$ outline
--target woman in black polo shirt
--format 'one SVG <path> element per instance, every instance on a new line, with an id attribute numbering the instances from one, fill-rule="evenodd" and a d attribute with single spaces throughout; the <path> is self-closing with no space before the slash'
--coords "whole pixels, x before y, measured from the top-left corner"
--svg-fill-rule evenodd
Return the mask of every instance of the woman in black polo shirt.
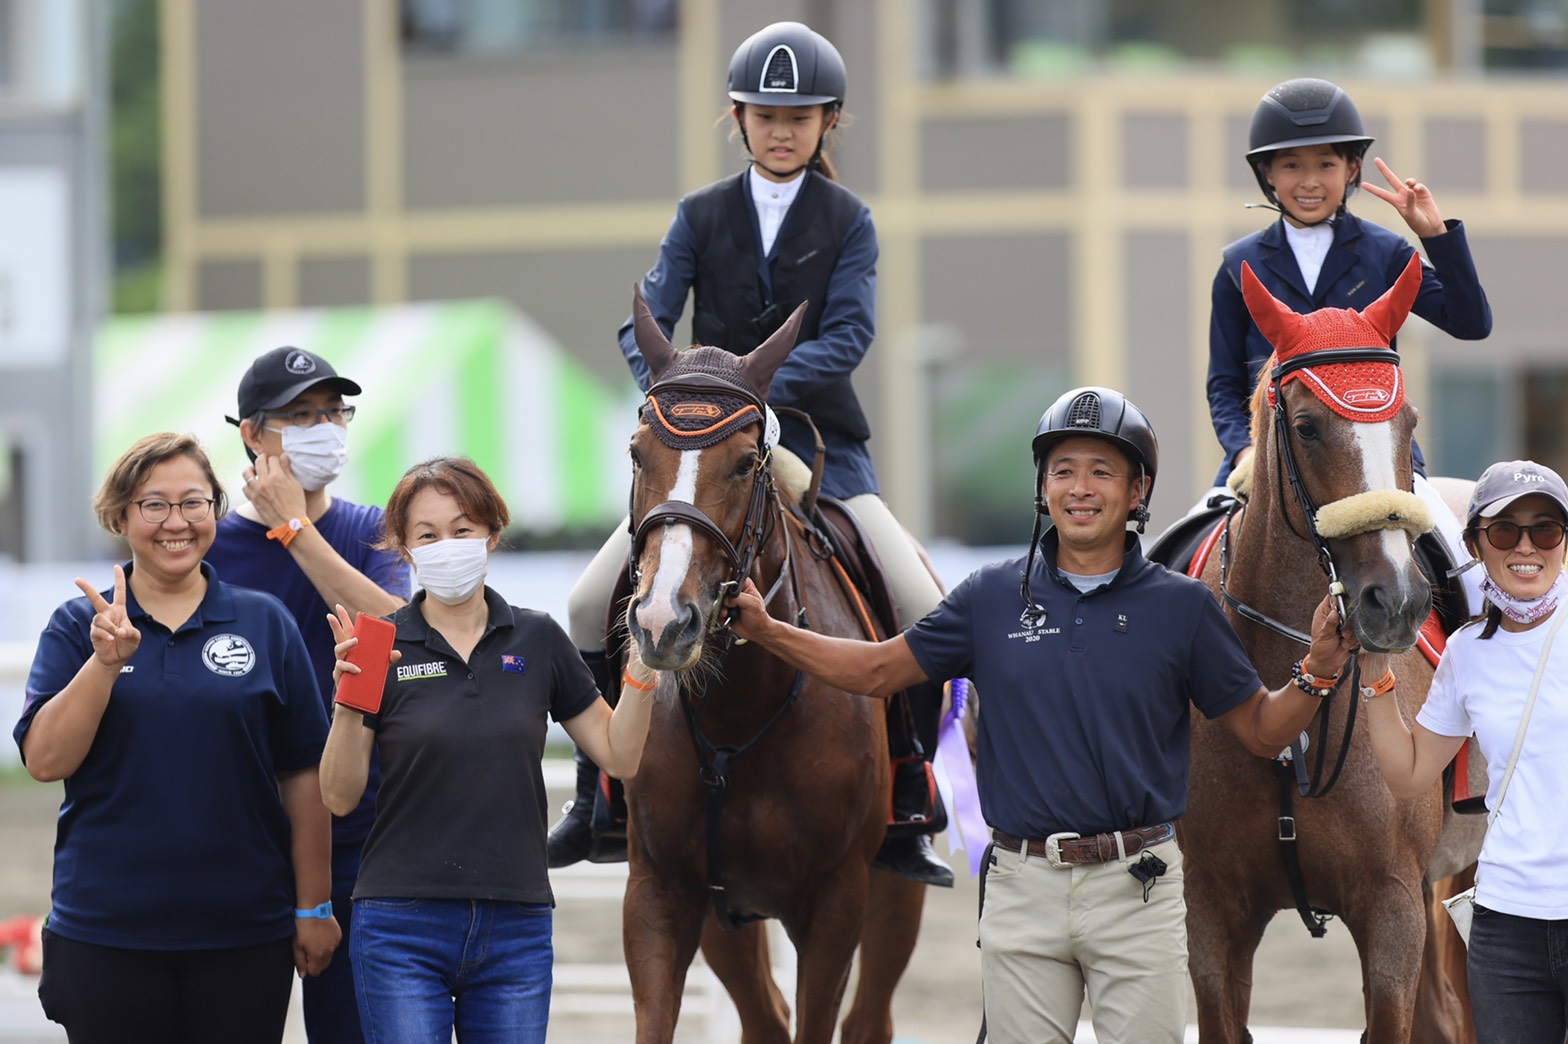
<path id="1" fill-rule="evenodd" d="M 484 473 L 466 458 L 436 458 L 417 465 L 403 476 L 387 504 L 385 545 L 410 560 L 423 591 L 390 617 L 398 632 L 381 706 L 371 715 L 338 703 L 321 768 L 323 797 L 334 812 L 355 807 L 365 784 L 372 747 L 379 754 L 382 785 L 354 896 L 353 967 L 366 1041 L 447 1040 L 455 1029 L 460 1040 L 543 1041 L 552 986 L 551 895 L 545 857 L 547 818 L 541 766 L 548 715 L 614 776 L 630 777 L 640 763 L 656 676 L 633 657 L 625 684 L 644 699 L 623 699 L 612 713 L 565 632 L 547 614 L 514 607 L 484 583 L 487 562 L 510 518 L 504 502 Z M 347 613 L 340 608 L 332 623 L 340 641 L 338 673 L 358 670 L 341 659 L 354 642 Z"/>

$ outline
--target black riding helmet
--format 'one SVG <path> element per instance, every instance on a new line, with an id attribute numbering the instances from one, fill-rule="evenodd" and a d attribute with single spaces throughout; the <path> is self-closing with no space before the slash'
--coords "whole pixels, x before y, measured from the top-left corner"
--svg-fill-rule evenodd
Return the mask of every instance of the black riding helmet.
<path id="1" fill-rule="evenodd" d="M 1139 522 L 1140 531 L 1150 516 L 1147 509 L 1158 467 L 1158 444 L 1153 428 L 1144 413 L 1119 392 L 1104 387 L 1083 387 L 1065 393 L 1046 410 L 1039 423 L 1032 444 L 1037 476 L 1035 500 L 1038 512 L 1049 514 L 1039 484 L 1049 449 L 1064 438 L 1086 435 L 1102 438 L 1114 444 L 1126 454 L 1133 465 L 1142 469 L 1150 481 L 1139 506 L 1132 511 L 1128 520 Z"/>
<path id="2" fill-rule="evenodd" d="M 1118 391 L 1102 387 L 1087 386 L 1068 391 L 1057 399 L 1043 414 L 1031 444 L 1035 465 L 1035 524 L 1021 580 L 1020 592 L 1027 616 L 1038 623 L 1044 620 L 1047 612 L 1031 597 L 1030 578 L 1034 557 L 1039 545 L 1043 517 L 1049 514 L 1043 491 L 1044 468 L 1051 447 L 1063 439 L 1080 436 L 1100 437 L 1119 448 L 1149 481 L 1138 506 L 1130 511 L 1128 521 L 1135 521 L 1140 535 L 1149 519 L 1148 507 L 1158 466 L 1158 443 L 1152 426 L 1143 412 Z"/>
<path id="3" fill-rule="evenodd" d="M 735 102 L 773 106 L 843 105 L 847 82 L 846 68 L 840 53 L 831 42 L 802 23 L 784 21 L 771 24 L 751 36 L 738 47 L 731 60 L 728 77 L 728 96 Z"/>
<path id="4" fill-rule="evenodd" d="M 1359 112 L 1351 98 L 1338 86 L 1328 81 L 1314 78 L 1298 78 L 1285 81 L 1270 89 L 1256 106 L 1252 119 L 1246 158 L 1265 197 L 1273 204 L 1278 202 L 1263 170 L 1274 152 L 1282 149 L 1321 144 L 1344 144 L 1350 147 L 1352 156 L 1360 159 L 1374 139 L 1365 134 Z M 1347 188 L 1353 190 L 1360 182 L 1360 171 Z"/>

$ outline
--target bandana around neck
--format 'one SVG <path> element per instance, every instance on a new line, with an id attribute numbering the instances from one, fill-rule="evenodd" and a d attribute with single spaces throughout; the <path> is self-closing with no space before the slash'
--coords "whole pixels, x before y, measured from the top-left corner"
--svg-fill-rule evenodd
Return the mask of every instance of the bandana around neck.
<path id="1" fill-rule="evenodd" d="M 1514 598 L 1495 583 L 1489 574 L 1481 582 L 1480 588 L 1485 597 L 1510 619 L 1518 623 L 1527 624 L 1538 622 L 1553 611 L 1557 607 L 1568 584 L 1568 574 L 1560 572 L 1550 589 L 1538 598 L 1526 600 Z"/>

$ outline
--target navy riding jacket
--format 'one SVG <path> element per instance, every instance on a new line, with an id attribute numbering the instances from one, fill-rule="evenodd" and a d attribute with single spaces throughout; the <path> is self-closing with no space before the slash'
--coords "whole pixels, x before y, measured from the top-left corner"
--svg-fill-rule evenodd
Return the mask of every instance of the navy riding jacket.
<path id="1" fill-rule="evenodd" d="M 1230 474 L 1236 454 L 1250 443 L 1250 398 L 1260 371 L 1273 349 L 1251 318 L 1241 292 L 1241 266 L 1244 261 L 1276 298 L 1301 314 L 1327 307 L 1364 309 L 1393 285 L 1415 251 L 1405 238 L 1377 224 L 1366 222 L 1346 211 L 1335 222 L 1333 242 L 1325 258 L 1314 290 L 1310 295 L 1283 226 L 1284 218 L 1227 246 L 1213 284 L 1211 299 L 1210 356 L 1207 391 L 1213 427 L 1226 455 L 1215 482 L 1222 485 Z M 1448 219 L 1446 234 L 1420 240 L 1425 254 L 1422 286 L 1411 311 L 1455 338 L 1476 341 L 1489 335 L 1492 324 L 1491 310 L 1479 281 L 1461 221 Z M 1425 466 L 1418 448 L 1412 447 L 1418 472 Z"/>

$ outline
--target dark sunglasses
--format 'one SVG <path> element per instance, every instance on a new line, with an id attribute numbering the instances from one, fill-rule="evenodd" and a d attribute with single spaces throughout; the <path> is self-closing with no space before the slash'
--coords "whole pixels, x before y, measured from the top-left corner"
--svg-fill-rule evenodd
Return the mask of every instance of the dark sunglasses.
<path id="1" fill-rule="evenodd" d="M 1488 542 L 1497 550 L 1511 550 L 1517 546 L 1523 532 L 1528 532 L 1534 549 L 1545 550 L 1556 548 L 1564 541 L 1565 524 L 1554 521 L 1542 521 L 1523 527 L 1511 521 L 1499 521 L 1483 527 L 1477 527 L 1479 532 L 1484 533 Z"/>

